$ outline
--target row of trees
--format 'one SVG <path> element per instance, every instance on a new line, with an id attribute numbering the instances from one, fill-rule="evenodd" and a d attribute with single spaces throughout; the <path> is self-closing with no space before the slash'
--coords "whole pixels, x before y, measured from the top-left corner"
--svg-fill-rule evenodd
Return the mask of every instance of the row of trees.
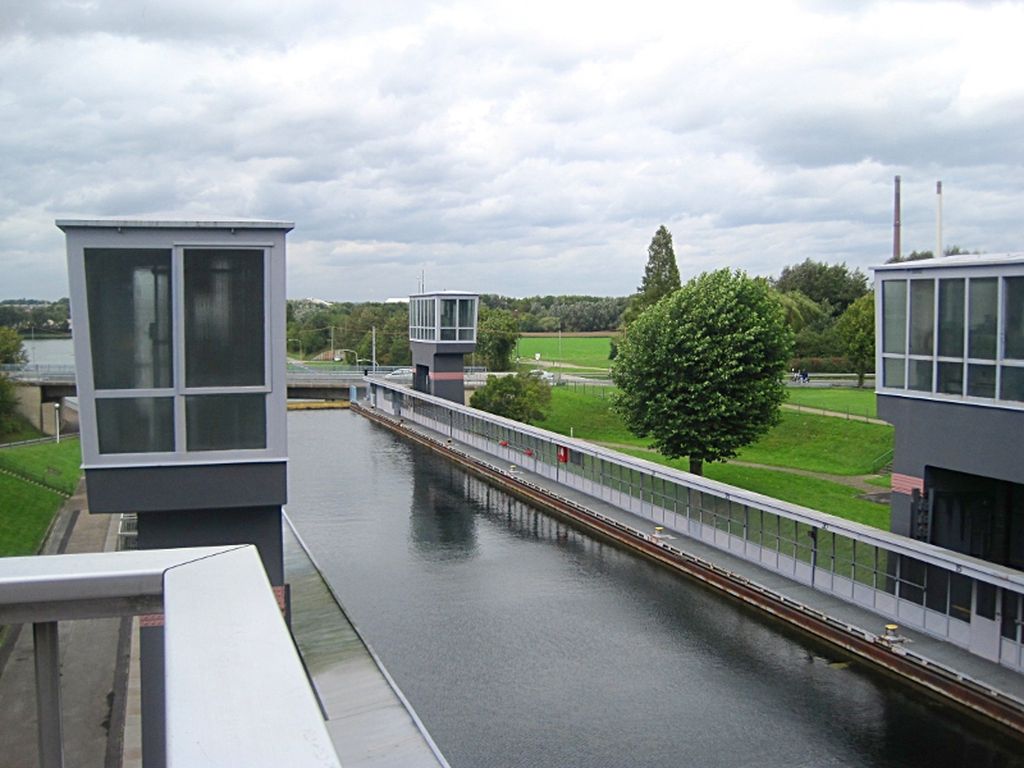
<path id="1" fill-rule="evenodd" d="M 66 297 L 53 302 L 21 298 L 23 299 L 8 299 L 0 301 L 0 326 L 14 329 L 23 335 L 52 333 L 65 334 L 70 332 L 69 301 Z"/>

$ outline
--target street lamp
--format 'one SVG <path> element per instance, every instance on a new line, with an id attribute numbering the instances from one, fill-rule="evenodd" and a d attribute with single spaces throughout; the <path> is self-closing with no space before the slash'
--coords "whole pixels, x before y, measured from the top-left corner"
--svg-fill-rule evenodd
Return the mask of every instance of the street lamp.
<path id="1" fill-rule="evenodd" d="M 56 432 L 56 443 L 59 444 L 60 442 L 60 403 L 55 401 L 54 405 Z"/>
<path id="2" fill-rule="evenodd" d="M 300 360 L 304 358 L 302 346 L 302 340 L 299 338 L 290 338 L 286 341 L 291 342 L 297 342 L 299 346 L 300 356 Z"/>

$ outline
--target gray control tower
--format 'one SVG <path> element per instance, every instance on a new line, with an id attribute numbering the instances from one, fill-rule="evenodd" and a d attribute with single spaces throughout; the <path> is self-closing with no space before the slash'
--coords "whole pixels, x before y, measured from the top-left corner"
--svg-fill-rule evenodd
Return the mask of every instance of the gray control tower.
<path id="1" fill-rule="evenodd" d="M 246 543 L 256 545 L 271 584 L 284 601 L 281 508 L 286 501 L 285 236 L 294 226 L 290 222 L 212 221 L 57 220 L 66 235 L 83 461 L 90 513 L 136 513 L 139 549 Z M 164 765 L 163 668 L 163 615 L 145 616 L 141 630 L 143 753 L 146 766 Z"/>
<path id="2" fill-rule="evenodd" d="M 474 351 L 476 344 L 478 295 L 459 291 L 442 291 L 412 295 L 409 301 L 409 337 L 414 369 L 413 386 L 415 390 L 464 404 L 464 356 Z"/>

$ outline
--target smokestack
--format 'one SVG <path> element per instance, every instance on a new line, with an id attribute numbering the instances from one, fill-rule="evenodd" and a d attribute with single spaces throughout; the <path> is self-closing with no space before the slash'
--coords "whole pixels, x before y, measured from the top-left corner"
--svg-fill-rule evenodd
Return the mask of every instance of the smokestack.
<path id="1" fill-rule="evenodd" d="M 900 219 L 901 211 L 900 188 L 901 182 L 901 177 L 897 174 L 894 179 L 894 212 L 893 235 L 893 255 L 892 262 L 898 262 L 901 258 L 901 223 Z"/>
<path id="2" fill-rule="evenodd" d="M 937 208 L 936 233 L 936 250 L 935 254 L 936 258 L 940 258 L 944 255 L 942 241 L 942 182 L 940 180 L 936 182 Z"/>

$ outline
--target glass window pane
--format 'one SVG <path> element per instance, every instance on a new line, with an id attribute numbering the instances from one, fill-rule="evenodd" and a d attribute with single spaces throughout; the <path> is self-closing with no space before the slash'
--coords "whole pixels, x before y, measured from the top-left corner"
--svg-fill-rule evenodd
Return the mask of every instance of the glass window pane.
<path id="1" fill-rule="evenodd" d="M 996 355 L 997 305 L 997 279 L 993 278 L 971 279 L 969 286 L 970 305 L 969 312 L 969 356 L 975 358 L 994 359 Z"/>
<path id="2" fill-rule="evenodd" d="M 101 249 L 85 248 L 84 261 L 94 383 L 96 389 L 166 388 L 173 385 L 172 369 L 170 279 L 171 251 L 158 249 Z"/>
<path id="3" fill-rule="evenodd" d="M 456 327 L 457 303 L 457 299 L 443 299 L 441 303 L 441 320 L 440 324 L 442 328 L 452 328 Z"/>
<path id="4" fill-rule="evenodd" d="M 1004 320 L 1005 346 L 1004 357 L 1014 359 L 1024 359 L 1024 277 L 1010 277 L 1005 279 L 1004 286 L 1004 299 L 1005 303 Z"/>
<path id="5" fill-rule="evenodd" d="M 1001 382 L 1000 386 L 1001 390 L 1000 398 L 1004 400 L 1024 401 L 1024 368 L 1003 366 L 1001 370 Z"/>
<path id="6" fill-rule="evenodd" d="M 473 328 L 460 328 L 458 334 L 459 340 L 472 341 L 474 340 L 474 332 Z"/>
<path id="7" fill-rule="evenodd" d="M 897 359 L 891 358 L 884 358 L 883 363 L 884 369 L 883 380 L 884 387 L 899 388 L 904 388 L 905 384 L 905 360 L 901 358 Z"/>
<path id="8" fill-rule="evenodd" d="M 942 393 L 951 394 L 963 394 L 963 367 L 962 363 L 954 363 L 938 362 L 938 391 Z"/>
<path id="9" fill-rule="evenodd" d="M 932 360 L 911 360 L 910 364 L 908 384 L 909 389 L 921 391 L 932 391 Z"/>
<path id="10" fill-rule="evenodd" d="M 99 399 L 95 400 L 99 453 L 104 454 L 170 452 L 174 450 L 174 430 L 173 397 L 153 398 Z"/>
<path id="11" fill-rule="evenodd" d="M 964 279 L 944 279 L 939 281 L 939 335 L 938 352 L 939 356 L 952 357 L 963 357 L 965 293 Z"/>
<path id="12" fill-rule="evenodd" d="M 910 348 L 910 354 L 929 355 L 934 354 L 933 344 L 934 338 L 934 280 L 911 280 L 911 291 Z"/>
<path id="13" fill-rule="evenodd" d="M 968 366 L 968 395 L 973 396 L 991 398 L 995 398 L 995 366 L 989 365 L 978 365 L 972 364 Z"/>
<path id="14" fill-rule="evenodd" d="M 266 418 L 265 395 L 259 394 L 213 395 L 189 396 L 185 398 L 187 446 L 188 451 L 246 449 L 261 449 L 266 447 Z"/>
<path id="15" fill-rule="evenodd" d="M 883 316 L 883 352 L 900 353 L 905 352 L 906 328 L 906 309 L 907 287 L 905 280 L 888 280 L 882 282 Z"/>
<path id="16" fill-rule="evenodd" d="M 471 327 L 473 324 L 473 311 L 474 299 L 459 299 L 459 326 L 465 328 Z"/>
<path id="17" fill-rule="evenodd" d="M 263 385 L 265 381 L 264 360 L 265 328 L 264 297 L 264 251 L 255 249 L 216 250 L 212 249 L 185 249 L 184 256 L 185 360 L 186 387 Z"/>

